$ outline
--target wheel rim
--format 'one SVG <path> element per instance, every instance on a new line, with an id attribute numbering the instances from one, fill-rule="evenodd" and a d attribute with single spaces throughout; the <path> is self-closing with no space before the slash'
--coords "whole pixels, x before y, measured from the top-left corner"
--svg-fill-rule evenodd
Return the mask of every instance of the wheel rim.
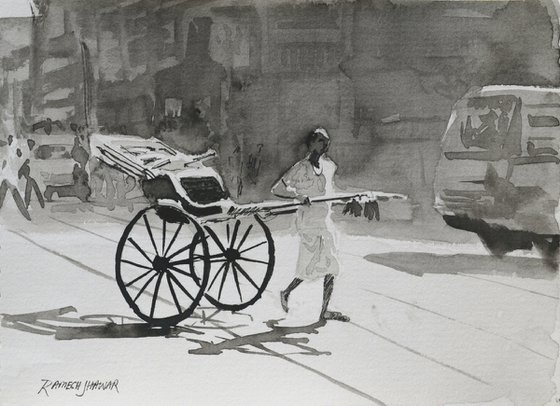
<path id="1" fill-rule="evenodd" d="M 202 228 L 189 216 L 181 216 L 182 222 L 170 222 L 159 217 L 156 208 L 149 208 L 139 212 L 126 228 L 119 242 L 116 257 L 116 279 L 122 294 L 134 313 L 144 320 L 156 325 L 165 326 L 174 325 L 188 317 L 194 310 L 202 296 L 209 277 L 210 265 L 208 258 L 208 246 Z M 191 255 L 192 251 L 200 252 L 196 257 Z"/>
<path id="2" fill-rule="evenodd" d="M 272 275 L 275 260 L 273 240 L 269 229 L 259 217 L 236 219 L 226 223 L 221 223 L 205 226 L 209 248 L 209 258 L 211 263 L 210 274 L 205 296 L 210 303 L 221 309 L 234 311 L 242 309 L 256 302 L 262 295 Z"/>

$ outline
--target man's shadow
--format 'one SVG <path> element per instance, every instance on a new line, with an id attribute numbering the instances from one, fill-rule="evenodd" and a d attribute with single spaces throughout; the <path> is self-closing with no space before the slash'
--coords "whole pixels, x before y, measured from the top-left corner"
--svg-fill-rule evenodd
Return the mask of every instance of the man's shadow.
<path id="1" fill-rule="evenodd" d="M 269 355 L 279 357 L 289 355 L 286 353 L 279 353 L 268 349 L 263 345 L 266 343 L 281 343 L 296 349 L 296 354 L 309 355 L 332 355 L 327 351 L 320 351 L 308 345 L 310 338 L 301 336 L 287 337 L 291 335 L 309 334 L 318 334 L 318 329 L 326 324 L 326 320 L 320 320 L 310 325 L 296 326 L 278 326 L 279 320 L 270 320 L 265 323 L 269 330 L 263 332 L 251 334 L 243 336 L 235 334 L 234 338 L 226 339 L 216 343 L 195 339 L 188 340 L 199 344 L 200 348 L 188 350 L 190 354 L 207 355 L 219 355 L 225 350 L 234 350 L 246 354 Z"/>

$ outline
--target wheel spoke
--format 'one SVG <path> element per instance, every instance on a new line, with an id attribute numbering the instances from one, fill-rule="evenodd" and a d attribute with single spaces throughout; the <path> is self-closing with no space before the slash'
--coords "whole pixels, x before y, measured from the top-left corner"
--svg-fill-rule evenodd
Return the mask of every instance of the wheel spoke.
<path id="1" fill-rule="evenodd" d="M 227 242 L 230 242 L 230 224 L 228 223 L 227 222 L 226 226 Z"/>
<path id="2" fill-rule="evenodd" d="M 250 232 L 253 227 L 253 223 L 252 225 L 251 223 L 245 232 L 237 247 L 237 250 L 240 250 L 241 247 L 245 241 L 248 236 Z"/>
<path id="3" fill-rule="evenodd" d="M 241 251 L 238 252 L 241 254 L 245 252 L 253 249 L 257 247 L 266 243 L 268 242 L 266 241 L 262 241 L 264 242 L 261 242 L 252 246 Z"/>
<path id="4" fill-rule="evenodd" d="M 193 279 L 198 279 L 198 277 L 189 272 L 185 271 L 173 266 L 169 266 L 169 270 L 170 269 L 181 274 L 189 277 Z"/>
<path id="5" fill-rule="evenodd" d="M 165 252 L 165 248 L 166 232 L 166 222 L 167 221 L 163 220 L 163 225 L 162 242 L 162 247 L 161 252 L 163 253 Z"/>
<path id="6" fill-rule="evenodd" d="M 259 290 L 260 288 L 248 274 L 240 264 L 236 263 L 234 263 L 234 265 L 241 274 L 255 287 L 255 289 Z"/>
<path id="7" fill-rule="evenodd" d="M 232 263 L 232 271 L 234 278 L 235 283 L 239 296 L 241 302 L 243 302 L 243 299 L 240 287 L 237 271 L 235 268 L 234 263 Z"/>
<path id="8" fill-rule="evenodd" d="M 209 291 L 213 285 L 218 276 L 225 266 L 227 264 L 224 262 L 220 267 L 214 276 L 214 277 L 209 285 L 207 289 Z"/>
<path id="9" fill-rule="evenodd" d="M 172 246 L 176 239 L 182 227 L 183 223 L 181 222 L 177 228 L 174 234 L 165 251 L 164 255 L 165 257 Z"/>
<path id="10" fill-rule="evenodd" d="M 220 249 L 223 252 L 227 251 L 226 250 L 215 233 L 210 227 L 206 226 L 205 228 L 216 244 Z"/>
<path id="11" fill-rule="evenodd" d="M 166 258 L 168 259 L 168 260 L 173 258 L 178 255 L 187 250 L 190 249 L 193 244 L 197 244 L 199 242 L 198 239 L 199 239 L 198 234 L 197 234 L 191 243 L 175 252 Z"/>
<path id="12" fill-rule="evenodd" d="M 190 258 L 187 259 L 170 262 L 171 265 L 182 265 L 189 264 L 202 260 L 207 259 L 211 260 L 209 259 L 221 258 L 220 260 L 212 261 L 209 262 L 221 262 L 226 260 L 224 256 L 224 253 L 217 253 L 219 254 L 209 255 L 194 255 Z"/>
<path id="13" fill-rule="evenodd" d="M 138 277 L 127 283 L 125 286 L 128 287 L 132 285 L 136 282 L 141 279 L 147 275 L 151 272 L 155 270 L 152 269 L 149 269 L 149 270 Z"/>
<path id="14" fill-rule="evenodd" d="M 219 290 L 218 296 L 218 300 L 220 300 L 224 284 L 225 284 L 225 280 L 226 280 L 229 268 L 229 264 L 230 263 L 226 262 L 226 266 L 224 271 L 223 274 L 222 279 Z"/>
<path id="15" fill-rule="evenodd" d="M 166 273 L 166 277 L 169 288 L 173 298 L 173 300 L 177 308 L 179 314 L 182 314 L 182 310 L 179 303 L 174 289 L 173 286 L 169 273 Z"/>
<path id="16" fill-rule="evenodd" d="M 156 272 L 145 284 L 139 291 L 137 295 L 134 299 L 133 301 L 136 302 L 136 301 L 144 291 L 146 288 L 151 282 L 158 274 Z"/>
<path id="17" fill-rule="evenodd" d="M 239 260 L 243 260 L 249 262 L 258 263 L 268 265 L 268 262 L 260 260 L 252 259 L 253 258 L 240 257 Z"/>
<path id="18" fill-rule="evenodd" d="M 186 289 L 172 273 L 168 273 L 169 276 L 182 291 L 183 291 L 194 303 L 195 299 Z"/>
<path id="19" fill-rule="evenodd" d="M 187 259 L 186 259 L 170 262 L 169 263 L 170 267 L 172 265 L 189 265 L 193 263 L 194 261 L 193 259 L 189 258 Z"/>
<path id="20" fill-rule="evenodd" d="M 233 248 L 237 237 L 237 235 L 241 221 L 239 220 L 237 220 L 235 224 L 231 241 L 230 246 L 230 248 Z"/>
<path id="21" fill-rule="evenodd" d="M 159 273 L 152 299 L 152 302 L 150 314 L 150 318 L 154 318 L 153 317 L 155 310 L 157 300 L 159 291 L 159 289 L 163 275 L 163 273 Z"/>
<path id="22" fill-rule="evenodd" d="M 151 265 L 152 261 L 152 259 L 148 257 L 148 256 L 145 251 L 143 251 L 140 247 L 131 236 L 130 238 L 129 236 L 128 240 L 148 261 Z"/>
<path id="23" fill-rule="evenodd" d="M 148 233 L 150 237 L 151 242 L 155 251 L 156 255 L 159 255 L 158 249 L 157 249 L 156 245 L 152 232 L 151 228 L 146 215 L 143 216 L 143 217 Z"/>
<path id="24" fill-rule="evenodd" d="M 139 268 L 146 269 L 150 270 L 153 269 L 152 267 L 139 264 L 135 262 L 124 259 L 121 259 L 122 264 L 123 263 L 126 263 L 134 266 Z"/>

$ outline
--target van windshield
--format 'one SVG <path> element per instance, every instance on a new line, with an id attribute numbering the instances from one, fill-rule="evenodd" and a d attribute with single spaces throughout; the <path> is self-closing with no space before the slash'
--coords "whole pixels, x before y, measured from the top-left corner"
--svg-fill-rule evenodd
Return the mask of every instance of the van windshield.
<path id="1" fill-rule="evenodd" d="M 511 95 L 499 95 L 501 96 L 474 97 L 467 100 L 465 117 L 461 122 L 460 133 L 462 144 L 468 149 L 472 147 L 476 147 L 492 151 L 502 150 L 506 149 L 511 155 L 515 155 L 520 146 L 521 136 L 521 100 Z"/>
<path id="2" fill-rule="evenodd" d="M 522 118 L 521 114 L 522 104 L 521 98 L 511 95 L 500 95 L 496 96 L 481 96 L 462 99 L 456 108 L 457 115 L 456 126 L 447 129 L 455 134 L 451 139 L 458 135 L 464 150 L 445 152 L 445 156 L 449 159 L 469 159 L 489 161 L 495 161 L 521 155 Z"/>

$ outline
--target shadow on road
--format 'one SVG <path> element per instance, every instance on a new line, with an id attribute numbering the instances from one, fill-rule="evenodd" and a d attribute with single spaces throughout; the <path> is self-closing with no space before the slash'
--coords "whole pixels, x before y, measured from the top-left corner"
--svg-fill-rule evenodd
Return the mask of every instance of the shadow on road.
<path id="1" fill-rule="evenodd" d="M 458 254 L 450 255 L 440 255 L 418 252 L 389 252 L 391 253 L 371 254 L 363 257 L 368 261 L 395 269 L 395 270 L 417 276 L 422 276 L 426 274 L 468 274 L 491 275 L 510 276 L 515 275 L 522 278 L 543 279 L 554 279 L 557 273 L 545 267 L 541 259 L 533 258 L 507 256 L 500 259 L 489 255 Z"/>
<path id="2" fill-rule="evenodd" d="M 300 334 L 318 334 L 318 328 L 322 327 L 327 323 L 324 321 L 319 321 L 309 325 L 288 327 L 278 325 L 280 320 L 268 320 L 265 325 L 271 330 L 242 336 L 238 335 L 230 339 L 224 339 L 217 343 L 193 339 L 188 340 L 200 344 L 200 348 L 188 350 L 190 354 L 207 355 L 216 355 L 220 354 L 225 350 L 234 350 L 242 353 L 264 355 L 278 356 L 289 355 L 285 353 L 281 355 L 262 346 L 266 343 L 282 343 L 297 348 L 297 354 L 310 355 L 331 355 L 330 352 L 319 351 L 307 345 L 309 341 L 309 337 L 288 337 L 289 335 Z"/>
<path id="3" fill-rule="evenodd" d="M 219 355 L 225 350 L 234 350 L 247 354 L 261 354 L 281 357 L 288 354 L 275 352 L 263 347 L 264 343 L 280 343 L 296 349 L 298 354 L 313 355 L 330 355 L 330 352 L 321 352 L 307 345 L 309 337 L 287 337 L 298 334 L 318 334 L 318 328 L 325 326 L 325 320 L 304 326 L 286 327 L 278 326 L 278 320 L 270 320 L 265 323 L 269 330 L 244 336 L 237 334 L 235 330 L 246 325 L 230 325 L 214 317 L 221 312 L 216 310 L 207 315 L 203 308 L 201 316 L 191 316 L 190 320 L 199 325 L 180 325 L 168 327 L 160 327 L 152 326 L 138 318 L 111 314 L 95 314 L 80 316 L 68 316 L 69 313 L 77 313 L 76 307 L 68 306 L 62 308 L 23 314 L 2 314 L 1 326 L 7 328 L 33 334 L 53 336 L 57 340 L 128 338 L 157 337 L 174 338 L 183 338 L 201 347 L 189 350 L 189 354 L 208 355 Z M 220 338 L 218 343 L 193 338 L 213 331 L 231 334 L 234 338 L 228 339 Z M 237 315 L 251 316 L 241 313 L 233 313 Z M 212 339 L 218 338 L 212 334 Z"/>
<path id="4" fill-rule="evenodd" d="M 43 335 L 52 335 L 55 339 L 60 340 L 124 338 L 159 337 L 173 338 L 183 334 L 203 335 L 205 330 L 219 327 L 199 326 L 189 326 L 181 325 L 169 327 L 160 327 L 152 326 L 137 318 L 110 314 L 97 314 L 69 317 L 65 314 L 78 312 L 72 305 L 62 308 L 23 314 L 2 314 L 1 326 L 29 333 Z M 202 319 L 203 324 L 209 321 L 216 323 L 220 322 L 210 318 L 206 320 Z M 228 326 L 229 329 L 235 329 L 243 325 Z"/>

